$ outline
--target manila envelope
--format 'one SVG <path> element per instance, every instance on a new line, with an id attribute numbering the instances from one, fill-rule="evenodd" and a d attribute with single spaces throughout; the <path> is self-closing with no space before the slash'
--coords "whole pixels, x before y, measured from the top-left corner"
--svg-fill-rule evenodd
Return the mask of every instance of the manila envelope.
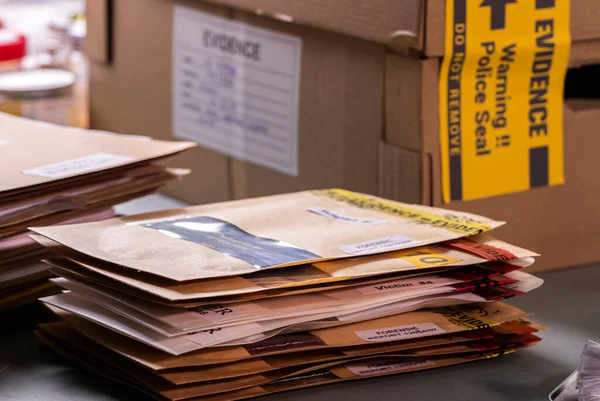
<path id="1" fill-rule="evenodd" d="M 183 282 L 174 281 L 141 272 L 132 272 L 110 263 L 82 254 L 39 235 L 33 235 L 32 237 L 53 252 L 70 259 L 51 263 L 56 267 L 77 271 L 85 276 L 92 277 L 109 285 L 134 293 L 139 297 L 170 304 L 180 302 L 187 306 L 195 306 L 218 302 L 228 302 L 228 297 L 246 295 L 232 301 L 238 301 L 261 298 L 251 295 L 268 291 L 283 290 L 326 283 L 401 273 L 423 274 L 428 270 L 457 267 L 491 261 L 506 261 L 519 267 L 525 267 L 533 263 L 532 257 L 538 255 L 487 236 L 477 236 L 467 240 L 456 241 L 451 244 L 439 244 L 420 247 L 410 250 L 391 252 L 365 257 L 343 259 L 279 269 L 271 269 L 239 276 L 215 278 Z M 484 257 L 476 254 L 470 249 L 475 247 L 480 250 L 484 249 L 489 253 Z M 494 254 L 501 254 L 501 258 Z"/>
<path id="2" fill-rule="evenodd" d="M 172 142 L 138 138 L 131 136 L 59 126 L 16 117 L 1 113 L 0 118 L 0 138 L 3 142 L 0 146 L 0 158 L 3 163 L 3 170 L 0 179 L 0 192 L 5 196 L 22 191 L 42 188 L 46 185 L 92 173 L 168 157 L 195 146 L 192 142 Z"/>
<path id="3" fill-rule="evenodd" d="M 51 227 L 34 227 L 33 231 L 82 254 L 120 266 L 125 271 L 143 272 L 176 281 L 184 281 L 240 275 L 271 268 L 292 266 L 334 259 L 368 255 L 417 247 L 469 236 L 488 231 L 503 224 L 480 216 L 417 205 L 409 205 L 343 190 L 320 190 L 258 198 L 242 202 L 236 201 L 150 213 L 73 226 Z"/>

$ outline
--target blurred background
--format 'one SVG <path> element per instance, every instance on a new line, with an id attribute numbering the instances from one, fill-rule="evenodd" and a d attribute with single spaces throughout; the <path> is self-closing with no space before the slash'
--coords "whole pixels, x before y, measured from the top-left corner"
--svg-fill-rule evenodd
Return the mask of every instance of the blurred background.
<path id="1" fill-rule="evenodd" d="M 463 76 L 461 116 L 461 148 L 461 180 L 451 180 L 443 155 L 448 155 L 448 125 L 443 123 L 451 107 L 445 108 L 439 78 L 450 50 L 445 48 L 446 14 L 444 1 L 411 0 L 395 1 L 157 0 L 0 0 L 0 111 L 47 122 L 165 140 L 191 140 L 199 145 L 174 159 L 172 164 L 192 171 L 187 179 L 168 183 L 161 193 L 175 200 L 197 205 L 320 188 L 342 188 L 398 201 L 454 209 L 514 222 L 498 230 L 499 236 L 545 254 L 545 258 L 534 268 L 543 270 L 595 262 L 600 258 L 591 240 L 597 236 L 600 218 L 595 194 L 600 194 L 600 183 L 591 172 L 597 166 L 600 141 L 595 132 L 600 120 L 600 82 L 597 78 L 600 61 L 600 8 L 597 1 L 552 2 L 561 18 L 556 28 L 556 49 L 541 65 L 553 66 L 552 79 L 531 73 L 531 54 L 522 54 L 509 84 L 488 74 L 486 110 L 492 121 L 475 124 L 480 106 L 472 102 L 475 76 Z M 538 99 L 550 99 L 550 112 L 534 114 L 540 126 L 553 132 L 530 142 L 530 82 L 540 85 Z M 512 20 L 528 2 L 507 5 Z M 487 22 L 490 10 L 474 0 L 476 10 Z M 528 43 L 534 43 L 533 31 L 519 34 Z M 448 197 L 449 187 L 460 190 L 459 196 Z M 574 252 L 561 252 L 561 244 L 569 244 Z M 549 95 L 545 91 L 547 82 L 554 82 Z"/>
<path id="2" fill-rule="evenodd" d="M 11 114 L 59 124 L 88 128 L 89 122 L 87 107 L 88 65 L 83 52 L 83 42 L 86 32 L 86 23 L 84 15 L 84 0 L 0 0 L 0 81 L 0 110 Z"/>
<path id="3" fill-rule="evenodd" d="M 489 377 L 502 377 L 517 384 L 510 391 L 493 381 L 499 400 L 542 400 L 577 365 L 582 344 L 599 332 L 593 309 L 578 307 L 597 296 L 600 226 L 600 182 L 595 173 L 600 167 L 600 79 L 600 0 L 543 1 L 337 0 L 0 0 L 0 112 L 55 124 L 124 134 L 162 141 L 189 140 L 199 145 L 168 160 L 174 166 L 192 171 L 184 180 L 171 180 L 156 194 L 116 207 L 117 214 L 234 200 L 314 189 L 341 188 L 405 203 L 448 208 L 447 216 L 455 218 L 453 210 L 483 215 L 510 223 L 494 231 L 495 236 L 543 254 L 529 271 L 568 270 L 544 276 L 549 282 L 539 297 L 520 304 L 540 312 L 540 323 L 555 327 L 541 352 L 498 370 L 455 371 L 456 375 L 440 376 L 440 389 L 457 388 L 459 400 L 465 389 L 452 385 L 470 375 L 481 388 L 472 399 L 489 399 Z M 92 135 L 84 129 L 76 140 L 55 141 L 51 131 L 70 131 L 44 125 L 43 137 L 73 151 Z M 37 380 L 35 363 L 25 364 L 23 378 L 33 378 L 23 389 L 31 385 L 44 400 L 46 378 Z M 470 28 L 463 36 L 451 5 L 469 8 Z M 514 65 L 504 59 L 517 42 L 521 51 Z M 36 361 L 34 346 L 24 342 L 18 351 Z M 416 398 L 430 382 L 425 376 L 412 387 Z M 534 25 L 534 18 L 548 18 L 555 24 Z M 58 394 L 70 387 L 57 379 Z M 482 55 L 480 50 L 495 47 L 495 54 Z M 33 142 L 31 156 L 44 147 Z M 494 10 L 501 15 L 499 29 L 493 16 Z M 372 390 L 364 390 L 361 400 L 372 396 Z M 446 40 L 446 32 L 454 32 L 455 40 Z M 460 38 L 470 45 L 453 46 Z M 449 84 L 452 72 L 458 89 Z M 506 36 L 491 32 L 506 28 Z M 481 45 L 494 39 L 498 46 Z M 572 268 L 589 264 L 592 270 Z M 525 26 L 540 28 L 522 33 Z M 380 391 L 393 397 L 398 391 Z M 15 353 L 15 361 L 28 360 Z"/>

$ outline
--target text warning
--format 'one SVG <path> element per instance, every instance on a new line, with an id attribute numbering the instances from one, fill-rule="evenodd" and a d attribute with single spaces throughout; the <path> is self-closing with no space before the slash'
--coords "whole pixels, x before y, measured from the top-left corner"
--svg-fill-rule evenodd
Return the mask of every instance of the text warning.
<path id="1" fill-rule="evenodd" d="M 443 198 L 445 202 L 471 200 L 564 183 L 563 148 L 563 93 L 570 46 L 569 19 L 569 1 L 463 0 L 447 0 L 446 13 L 446 34 L 445 53 L 440 76 L 440 130 Z"/>

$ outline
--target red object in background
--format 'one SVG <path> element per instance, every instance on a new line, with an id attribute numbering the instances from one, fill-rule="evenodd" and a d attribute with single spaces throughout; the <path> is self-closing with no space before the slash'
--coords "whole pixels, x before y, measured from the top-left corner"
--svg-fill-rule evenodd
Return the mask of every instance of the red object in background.
<path id="1" fill-rule="evenodd" d="M 26 54 L 26 39 L 24 35 L 14 34 L 14 39 L 10 39 L 3 41 L 0 35 L 0 62 L 7 61 L 15 60 L 23 58 Z"/>

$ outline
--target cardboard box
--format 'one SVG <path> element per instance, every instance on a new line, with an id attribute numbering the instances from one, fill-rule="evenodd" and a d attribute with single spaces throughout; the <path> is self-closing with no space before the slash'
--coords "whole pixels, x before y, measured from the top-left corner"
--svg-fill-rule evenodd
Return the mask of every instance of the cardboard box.
<path id="1" fill-rule="evenodd" d="M 394 51 L 416 53 L 430 57 L 439 57 L 444 55 L 445 20 L 445 0 L 394 0 L 351 2 L 347 0 L 309 0 L 284 2 L 277 0 L 205 0 L 208 2 L 292 22 L 296 24 L 315 27 L 384 44 Z M 598 55 L 596 60 L 600 60 L 600 43 L 591 43 L 592 40 L 600 38 L 600 26 L 597 22 L 600 18 L 600 7 L 595 0 L 571 0 L 571 10 L 572 59 L 578 63 L 587 60 L 592 52 Z"/>
<path id="2" fill-rule="evenodd" d="M 300 171 L 297 177 L 288 176 L 204 149 L 191 150 L 177 162 L 179 166 L 191 168 L 193 172 L 186 181 L 169 186 L 166 193 L 192 203 L 204 203 L 277 192 L 291 192 L 310 188 L 341 187 L 367 193 L 376 193 L 378 148 L 383 128 L 382 124 L 385 47 L 371 42 L 212 6 L 196 1 L 178 2 L 215 15 L 230 15 L 232 19 L 297 36 L 302 39 L 303 50 L 300 81 L 299 136 Z M 172 13 L 175 2 L 167 0 L 129 0 L 114 2 L 112 8 L 112 46 L 93 46 L 103 51 L 91 55 L 91 126 L 100 129 L 150 136 L 163 139 L 172 138 L 172 24 Z M 108 38 L 103 24 L 92 23 L 96 15 L 90 15 L 92 29 L 89 34 L 89 42 L 96 42 L 102 37 Z M 113 47 L 111 58 L 105 56 L 104 48 Z"/>
<path id="3" fill-rule="evenodd" d="M 88 41 L 91 60 L 91 123 L 93 128 L 151 136 L 162 139 L 173 138 L 172 95 L 173 11 L 176 4 L 257 27 L 298 37 L 302 40 L 298 135 L 299 175 L 292 176 L 202 148 L 185 154 L 177 164 L 194 170 L 191 176 L 167 189 L 167 194 L 195 204 L 318 188 L 339 187 L 408 202 L 441 206 L 438 99 L 439 59 L 411 57 L 416 54 L 441 55 L 443 51 L 444 1 L 381 1 L 349 7 L 346 0 L 287 2 L 272 0 L 209 0 L 211 4 L 201 1 L 149 0 L 112 0 L 104 7 L 90 7 Z M 587 172 L 599 163 L 595 158 L 600 142 L 591 129 L 600 123 L 600 110 L 593 101 L 568 100 L 565 105 L 565 131 L 566 185 L 475 201 L 452 203 L 448 207 L 504 219 L 511 223 L 497 233 L 501 238 L 534 249 L 544 255 L 534 269 L 538 270 L 592 262 L 600 259 L 593 240 L 599 233 L 600 214 L 591 206 L 600 187 Z M 570 63 L 574 66 L 600 61 L 600 33 L 594 17 L 600 13 L 600 5 L 588 0 L 571 0 L 573 44 Z"/>
<path id="4" fill-rule="evenodd" d="M 591 172 L 600 169 L 600 161 L 597 156 L 600 149 L 600 139 L 596 133 L 596 128 L 600 122 L 600 89 L 593 93 L 579 86 L 578 74 L 597 73 L 595 67 L 590 71 L 571 70 L 567 80 L 567 94 L 574 97 L 565 100 L 564 110 L 565 160 L 566 181 L 564 185 L 534 189 L 529 191 L 464 202 L 454 202 L 446 205 L 442 202 L 437 81 L 440 62 L 436 59 L 422 60 L 410 60 L 398 55 L 388 55 L 387 90 L 401 92 L 404 85 L 419 85 L 419 101 L 415 101 L 415 97 L 386 96 L 386 141 L 381 144 L 382 150 L 380 164 L 386 169 L 380 173 L 385 179 L 380 182 L 379 195 L 397 200 L 404 199 L 415 200 L 399 188 L 410 188 L 418 203 L 483 214 L 509 223 L 494 231 L 494 235 L 538 252 L 543 255 L 530 270 L 537 271 L 589 263 L 598 261 L 600 253 L 595 245 L 596 238 L 600 237 L 600 211 L 595 205 L 600 194 L 600 183 Z M 411 114 L 399 115 L 393 111 L 407 109 L 411 110 Z M 574 98 L 580 95 L 589 99 Z"/>

